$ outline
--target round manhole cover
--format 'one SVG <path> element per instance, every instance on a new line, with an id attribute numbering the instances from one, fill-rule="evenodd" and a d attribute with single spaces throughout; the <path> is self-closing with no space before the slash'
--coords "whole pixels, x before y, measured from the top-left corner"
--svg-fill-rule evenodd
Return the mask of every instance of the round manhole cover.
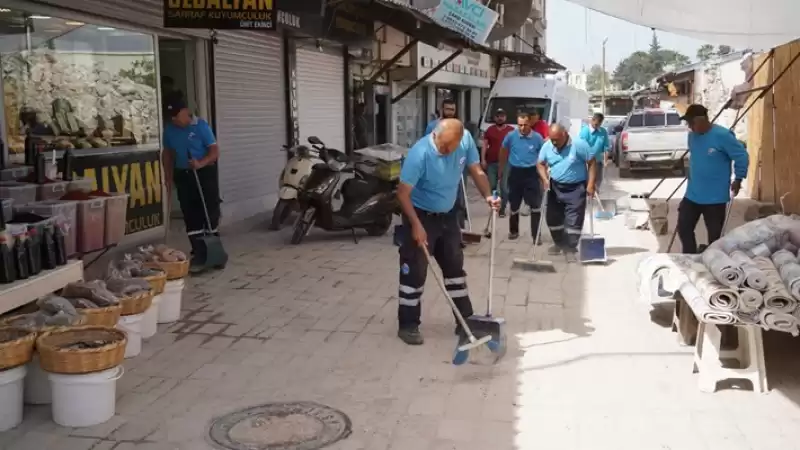
<path id="1" fill-rule="evenodd" d="M 225 449 L 236 450 L 313 450 L 320 449 L 347 437 L 351 431 L 351 420 L 341 411 L 314 402 L 290 402 L 286 403 L 272 403 L 249 408 L 215 419 L 212 423 L 209 436 L 213 442 Z"/>

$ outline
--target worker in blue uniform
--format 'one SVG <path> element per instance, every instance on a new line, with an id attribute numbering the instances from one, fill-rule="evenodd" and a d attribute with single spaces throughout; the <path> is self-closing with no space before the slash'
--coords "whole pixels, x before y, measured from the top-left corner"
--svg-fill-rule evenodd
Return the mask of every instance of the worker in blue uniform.
<path id="1" fill-rule="evenodd" d="M 584 222 L 587 198 L 593 196 L 595 191 L 596 161 L 592 150 L 586 142 L 580 139 L 571 139 L 563 125 L 556 123 L 551 126 L 549 132 L 550 140 L 542 146 L 539 157 L 538 170 L 543 187 L 547 193 L 546 220 L 555 244 L 549 250 L 549 254 L 554 255 L 564 252 L 568 258 L 572 258 L 576 252 Z"/>
<path id="2" fill-rule="evenodd" d="M 600 190 L 604 177 L 604 168 L 607 161 L 610 150 L 608 132 L 602 125 L 604 121 L 604 115 L 601 113 L 595 113 L 592 118 L 590 124 L 583 126 L 580 133 L 579 137 L 589 144 L 596 161 L 596 172 L 595 185 L 596 189 Z"/>
<path id="3" fill-rule="evenodd" d="M 411 148 L 402 166 L 397 196 L 403 213 L 403 231 L 405 235 L 400 240 L 400 260 L 398 320 L 399 324 L 398 337 L 408 345 L 419 345 L 423 343 L 423 337 L 419 330 L 421 311 L 421 300 L 427 275 L 428 265 L 421 247 L 427 247 L 441 269 L 447 291 L 464 317 L 470 317 L 473 312 L 467 289 L 463 252 L 461 245 L 461 230 L 458 224 L 454 207 L 458 192 L 461 188 L 461 177 L 466 167 L 487 203 L 496 210 L 499 206 L 500 200 L 491 195 L 488 178 L 481 167 L 477 148 L 463 146 L 464 125 L 457 119 L 442 119 L 431 134 L 425 136 Z M 456 331 L 462 340 L 466 338 L 462 330 L 457 326 Z"/>
<path id="4" fill-rule="evenodd" d="M 689 125 L 688 149 L 690 153 L 688 183 L 686 193 L 679 206 L 678 233 L 684 253 L 698 253 L 698 248 L 695 236 L 695 229 L 701 215 L 705 223 L 710 244 L 721 237 L 726 219 L 728 202 L 740 192 L 742 180 L 748 175 L 749 157 L 742 143 L 738 141 L 732 131 L 709 121 L 707 109 L 697 103 L 688 107 L 682 118 Z M 731 171 L 733 164 L 733 178 Z"/>
<path id="5" fill-rule="evenodd" d="M 544 142 L 543 137 L 532 129 L 531 116 L 526 113 L 519 113 L 517 120 L 518 128 L 510 133 L 504 138 L 500 152 L 500 180 L 508 170 L 508 198 L 510 210 L 509 227 L 509 239 L 514 240 L 519 237 L 520 208 L 523 200 L 531 207 L 530 222 L 531 235 L 534 240 L 538 233 L 541 215 L 540 206 L 543 192 L 537 172 L 537 165 L 539 154 Z M 540 241 L 533 244 L 539 245 Z"/>

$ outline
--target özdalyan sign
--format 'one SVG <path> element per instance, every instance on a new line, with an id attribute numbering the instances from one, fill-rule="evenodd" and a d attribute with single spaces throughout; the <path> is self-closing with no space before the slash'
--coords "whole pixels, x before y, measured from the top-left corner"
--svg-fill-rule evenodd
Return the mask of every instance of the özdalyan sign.
<path id="1" fill-rule="evenodd" d="M 457 32 L 465 36 L 469 39 L 478 44 L 484 44 L 498 19 L 498 13 L 482 4 L 479 0 L 442 0 L 436 9 L 432 17 L 438 23 L 442 26 Z"/>
<path id="2" fill-rule="evenodd" d="M 164 0 L 164 28 L 238 29 L 275 30 L 276 26 L 275 20 L 274 0 Z"/>

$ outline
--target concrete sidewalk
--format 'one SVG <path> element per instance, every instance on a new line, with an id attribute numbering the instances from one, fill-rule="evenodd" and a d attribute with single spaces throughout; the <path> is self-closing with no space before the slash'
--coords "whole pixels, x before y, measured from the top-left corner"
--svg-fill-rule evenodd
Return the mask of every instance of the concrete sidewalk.
<path id="1" fill-rule="evenodd" d="M 650 232 L 626 230 L 620 217 L 596 225 L 596 232 L 606 237 L 611 264 L 603 267 L 568 264 L 556 257 L 557 274 L 524 273 L 510 268 L 513 258 L 531 254 L 531 237 L 525 233 L 517 242 L 506 242 L 507 221 L 499 221 L 495 294 L 496 314 L 508 319 L 509 353 L 498 366 L 450 365 L 454 343 L 452 314 L 430 276 L 425 290 L 422 330 L 427 342 L 421 347 L 407 347 L 396 338 L 397 251 L 389 236 L 352 241 L 349 235 L 314 230 L 301 246 L 288 246 L 290 231 L 266 232 L 266 222 L 225 234 L 232 259 L 226 271 L 191 279 L 181 321 L 161 328 L 139 357 L 126 361 L 126 373 L 118 384 L 117 416 L 105 425 L 84 429 L 63 429 L 51 423 L 49 407 L 26 408 L 26 420 L 19 429 L 0 435 L 0 448 L 9 450 L 210 449 L 207 430 L 213 418 L 232 411 L 269 402 L 312 401 L 343 411 L 352 421 L 352 435 L 328 448 L 339 450 L 471 450 L 476 449 L 608 450 L 741 450 L 800 449 L 800 386 L 794 340 L 768 334 L 768 363 L 773 391 L 766 396 L 729 388 L 712 395 L 700 393 L 692 369 L 692 349 L 679 347 L 673 333 L 650 322 L 648 307 L 637 301 L 635 265 L 645 253 L 659 247 Z M 469 286 L 477 311 L 482 310 L 488 288 L 488 241 L 466 249 Z M 646 190 L 655 180 L 617 181 L 608 175 L 616 190 Z M 474 197 L 475 228 L 482 228 L 488 216 Z M 296 436 L 310 429 L 288 430 Z M 257 432 L 241 433 L 256 440 Z M 255 420 L 253 430 L 266 424 Z"/>

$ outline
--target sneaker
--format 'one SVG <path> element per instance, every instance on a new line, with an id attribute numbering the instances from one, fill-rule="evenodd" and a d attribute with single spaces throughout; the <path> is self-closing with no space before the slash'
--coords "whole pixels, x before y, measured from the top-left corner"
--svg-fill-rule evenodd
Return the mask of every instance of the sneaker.
<path id="1" fill-rule="evenodd" d="M 517 232 L 509 232 L 508 239 L 511 240 L 515 240 L 519 238 L 519 233 Z"/>
<path id="2" fill-rule="evenodd" d="M 576 248 L 570 248 L 563 249 L 567 262 L 576 262 L 577 260 L 577 255 L 578 253 Z"/>
<path id="3" fill-rule="evenodd" d="M 549 247 L 547 252 L 549 256 L 550 255 L 553 256 L 561 254 L 562 250 L 558 245 L 553 245 Z"/>
<path id="4" fill-rule="evenodd" d="M 504 218 L 506 217 L 506 213 L 505 209 L 501 209 L 498 214 L 499 219 L 500 218 Z"/>
<path id="5" fill-rule="evenodd" d="M 421 334 L 418 327 L 413 327 L 411 328 L 401 328 L 398 332 L 398 336 L 402 341 L 408 345 L 422 345 L 424 342 L 423 336 Z"/>
<path id="6" fill-rule="evenodd" d="M 206 270 L 205 262 L 200 260 L 201 259 L 195 256 L 191 260 L 189 270 L 189 272 L 193 274 L 197 274 L 202 272 Z"/>

